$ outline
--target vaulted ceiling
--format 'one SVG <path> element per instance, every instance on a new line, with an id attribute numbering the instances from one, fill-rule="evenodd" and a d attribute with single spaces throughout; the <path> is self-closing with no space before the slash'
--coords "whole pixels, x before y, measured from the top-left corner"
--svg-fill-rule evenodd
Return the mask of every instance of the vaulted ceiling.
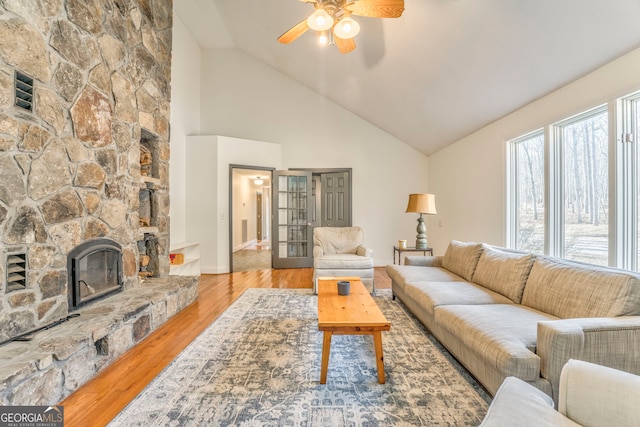
<path id="1" fill-rule="evenodd" d="M 314 33 L 310 30 L 289 45 L 280 44 L 276 38 L 314 11 L 313 6 L 297 0 L 174 0 L 175 11 L 203 48 L 238 48 L 428 155 L 640 46 L 640 0 L 405 0 L 405 11 L 399 19 L 354 18 L 361 24 L 360 34 L 355 38 L 357 49 L 343 56 L 334 46 L 320 46 Z"/>

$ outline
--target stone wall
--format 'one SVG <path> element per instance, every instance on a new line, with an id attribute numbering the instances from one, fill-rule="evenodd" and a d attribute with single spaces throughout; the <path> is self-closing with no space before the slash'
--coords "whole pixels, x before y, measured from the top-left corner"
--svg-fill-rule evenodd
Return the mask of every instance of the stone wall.
<path id="1" fill-rule="evenodd" d="M 123 293 L 94 302 L 78 311 L 80 316 L 35 335 L 30 342 L 10 342 L 0 346 L 0 405 L 55 404 L 197 298 L 197 278 L 169 277 L 169 205 L 168 188 L 170 87 L 172 32 L 172 0 L 0 0 L 0 342 L 64 318 L 69 314 L 67 256 L 77 245 L 96 237 L 116 240 L 123 248 Z M 140 194 L 143 189 L 151 199 L 145 206 L 145 216 L 151 207 L 153 216 L 140 223 Z M 145 155 L 151 153 L 154 163 L 141 174 L 141 144 Z M 141 263 L 153 267 L 153 272 L 139 271 Z M 32 109 L 21 108 L 31 102 Z"/>
<path id="2" fill-rule="evenodd" d="M 106 237 L 118 241 L 123 247 L 124 288 L 130 289 L 141 285 L 138 273 L 139 251 L 137 242 L 152 234 L 156 237 L 160 277 L 168 275 L 168 194 L 169 124 L 172 12 L 172 0 L 0 0 L 0 243 L 0 278 L 0 341 L 68 315 L 66 256 L 74 247 L 91 238 Z M 153 228 L 140 228 L 138 209 L 140 188 L 152 186 L 156 214 Z M 15 105 L 15 75 L 18 71 L 34 80 L 33 112 Z M 26 254 L 27 265 L 24 286 L 7 286 L 7 262 L 9 255 Z M 143 135 L 155 145 L 156 176 L 146 179 L 140 175 L 140 140 Z"/>

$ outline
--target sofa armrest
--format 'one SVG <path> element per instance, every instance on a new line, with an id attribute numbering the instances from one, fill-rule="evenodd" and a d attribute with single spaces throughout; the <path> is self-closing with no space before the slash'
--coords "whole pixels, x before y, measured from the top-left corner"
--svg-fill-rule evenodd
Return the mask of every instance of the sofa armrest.
<path id="1" fill-rule="evenodd" d="M 553 397 L 557 400 L 561 370 L 569 359 L 576 359 L 594 363 L 637 374 L 640 374 L 640 358 L 636 355 L 640 354 L 640 316 L 623 316 L 610 318 L 590 318 L 568 319 L 539 322 L 537 330 L 537 353 L 541 360 L 541 376 L 550 382 L 553 390 Z"/>
<path id="2" fill-rule="evenodd" d="M 515 377 L 507 377 L 497 391 L 480 427 L 499 427 L 510 426 L 514 427 L 573 426 L 577 425 L 566 418 L 554 409 L 554 402 L 548 395 L 531 385 Z"/>
<path id="3" fill-rule="evenodd" d="M 559 412 L 583 426 L 601 426 L 608 425 L 620 427 L 638 426 L 640 419 L 640 377 L 629 373 L 599 365 L 577 360 L 570 360 L 563 368 L 560 381 L 560 395 L 558 401 Z"/>
<path id="4" fill-rule="evenodd" d="M 315 258 L 322 257 L 324 254 L 322 247 L 318 245 L 313 247 L 313 257 Z"/>
<path id="5" fill-rule="evenodd" d="M 404 259 L 404 265 L 422 266 L 431 267 L 442 267 L 442 256 L 406 256 Z"/>
<path id="6" fill-rule="evenodd" d="M 371 257 L 373 257 L 373 250 L 369 248 L 363 246 L 359 246 L 356 251 L 356 254 L 360 256 Z"/>

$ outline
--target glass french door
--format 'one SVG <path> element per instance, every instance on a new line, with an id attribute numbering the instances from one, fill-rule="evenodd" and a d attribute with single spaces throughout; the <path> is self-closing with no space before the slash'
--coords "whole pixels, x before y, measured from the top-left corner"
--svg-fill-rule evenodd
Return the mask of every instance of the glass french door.
<path id="1" fill-rule="evenodd" d="M 274 171 L 273 197 L 273 268 L 301 268 L 313 266 L 313 252 L 311 217 L 312 171 Z"/>

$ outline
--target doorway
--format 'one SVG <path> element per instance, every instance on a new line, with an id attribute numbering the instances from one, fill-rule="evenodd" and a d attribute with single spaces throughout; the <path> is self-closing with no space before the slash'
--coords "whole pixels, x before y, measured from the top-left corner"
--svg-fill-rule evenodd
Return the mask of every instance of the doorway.
<path id="1" fill-rule="evenodd" d="M 290 169 L 286 171 L 275 171 L 273 178 L 273 229 L 272 234 L 273 268 L 307 268 L 313 266 L 313 228 L 323 226 L 340 227 L 352 225 L 351 178 L 351 169 Z"/>
<path id="2" fill-rule="evenodd" d="M 230 237 L 229 248 L 230 272 L 234 272 L 271 269 L 272 265 L 271 234 L 271 204 L 272 168 L 240 165 L 230 165 L 229 217 Z"/>

